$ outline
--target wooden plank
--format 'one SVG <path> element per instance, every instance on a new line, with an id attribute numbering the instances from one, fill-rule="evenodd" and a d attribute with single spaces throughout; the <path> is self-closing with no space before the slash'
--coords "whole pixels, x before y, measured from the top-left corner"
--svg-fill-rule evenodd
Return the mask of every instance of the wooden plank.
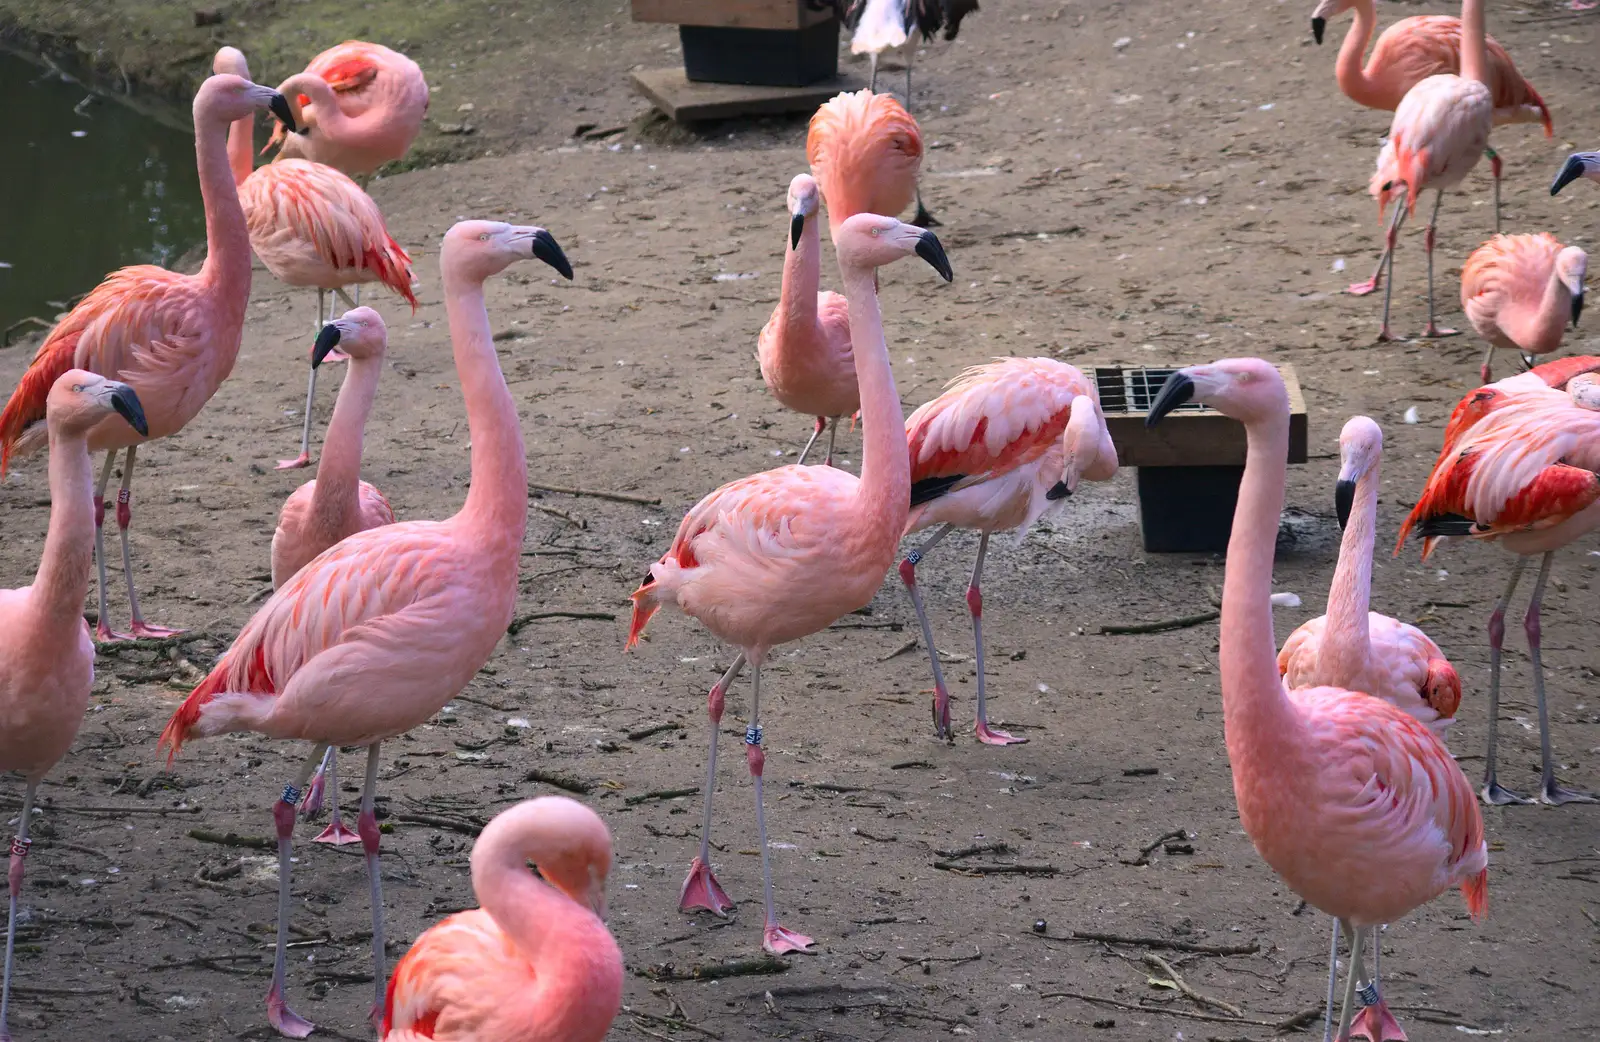
<path id="1" fill-rule="evenodd" d="M 813 110 L 842 91 L 856 91 L 866 86 L 864 81 L 846 75 L 804 87 L 781 87 L 707 83 L 689 81 L 681 67 L 634 71 L 631 76 L 634 87 L 667 116 L 681 123 L 749 115 L 768 115 Z"/>
<path id="2" fill-rule="evenodd" d="M 1154 428 L 1145 427 L 1145 412 L 1106 413 L 1106 423 L 1122 467 L 1228 465 L 1243 465 L 1246 454 L 1246 440 L 1243 425 L 1211 409 L 1176 411 Z M 1305 403 L 1297 376 L 1292 366 L 1279 366 L 1291 402 L 1288 463 L 1304 464 L 1308 457 L 1308 428 Z"/>
<path id="3" fill-rule="evenodd" d="M 795 30 L 828 21 L 834 16 L 829 8 L 813 9 L 802 0 L 631 0 L 632 20 L 636 22 L 754 29 Z"/>

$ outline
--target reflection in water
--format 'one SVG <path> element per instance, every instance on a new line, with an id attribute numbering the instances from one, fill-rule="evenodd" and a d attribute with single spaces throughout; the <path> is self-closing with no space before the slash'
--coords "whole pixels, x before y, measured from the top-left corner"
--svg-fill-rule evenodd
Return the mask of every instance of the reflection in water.
<path id="1" fill-rule="evenodd" d="M 0 220 L 0 265 L 0 301 L 0 329 L 29 314 L 53 322 L 58 304 L 92 289 L 110 270 L 136 263 L 170 264 L 205 237 L 192 137 L 106 98 L 84 102 L 87 90 L 8 53 L 0 54 L 0 142 L 0 177 L 6 213 Z"/>

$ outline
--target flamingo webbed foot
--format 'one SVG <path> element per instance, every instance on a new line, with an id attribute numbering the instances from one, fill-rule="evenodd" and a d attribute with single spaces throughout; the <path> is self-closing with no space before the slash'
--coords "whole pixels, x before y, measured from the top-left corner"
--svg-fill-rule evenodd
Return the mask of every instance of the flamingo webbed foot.
<path id="1" fill-rule="evenodd" d="M 299 456 L 293 459 L 285 460 L 280 459 L 277 463 L 275 469 L 280 470 L 302 469 L 310 465 L 311 460 L 308 452 L 302 452 Z"/>
<path id="2" fill-rule="evenodd" d="M 1569 803 L 1595 803 L 1600 801 L 1594 794 L 1566 788 L 1552 779 L 1548 784 L 1542 785 L 1536 802 L 1549 806 L 1559 806 Z"/>
<path id="3" fill-rule="evenodd" d="M 932 714 L 936 737 L 947 742 L 953 743 L 954 739 L 952 729 L 948 691 L 941 687 L 935 690 L 932 708 Z"/>
<path id="4" fill-rule="evenodd" d="M 1459 331 L 1455 329 L 1439 326 L 1435 323 L 1430 323 L 1420 335 L 1422 338 L 1431 339 L 1445 338 L 1459 335 Z"/>
<path id="5" fill-rule="evenodd" d="M 976 725 L 975 732 L 979 742 L 989 745 L 998 745 L 1025 744 L 1029 739 L 1016 737 L 1007 732 L 991 728 L 987 721 L 979 720 Z"/>
<path id="6" fill-rule="evenodd" d="M 314 1029 L 315 1025 L 301 1017 L 289 1008 L 280 989 L 274 985 L 267 998 L 268 1019 L 271 1026 L 285 1037 L 299 1039 L 307 1038 Z"/>
<path id="7" fill-rule="evenodd" d="M 1390 1012 L 1386 1003 L 1380 998 L 1376 1004 L 1364 1007 L 1355 1017 L 1348 1037 L 1367 1039 L 1371 1042 L 1408 1042 L 1408 1037 Z"/>
<path id="8" fill-rule="evenodd" d="M 1346 292 L 1351 295 L 1360 296 L 1364 296 L 1370 294 L 1379 288 L 1379 279 L 1374 278 L 1358 283 L 1353 283 L 1349 285 Z"/>
<path id="9" fill-rule="evenodd" d="M 1525 804 L 1530 804 L 1534 801 L 1504 788 L 1492 776 L 1484 785 L 1480 791 L 1480 797 L 1485 804 L 1493 806 L 1501 806 Z"/>
<path id="10" fill-rule="evenodd" d="M 346 826 L 341 817 L 335 816 L 328 826 L 311 841 L 338 846 L 362 842 L 360 835 Z"/>
<path id="11" fill-rule="evenodd" d="M 725 917 L 735 906 L 718 882 L 707 863 L 697 856 L 693 860 L 681 890 L 679 905 L 680 912 L 688 912 L 700 909 L 707 910 L 720 917 Z"/>
<path id="12" fill-rule="evenodd" d="M 814 943 L 812 938 L 790 930 L 776 923 L 767 923 L 764 932 L 763 948 L 772 955 L 781 955 L 793 952 L 807 952 Z"/>

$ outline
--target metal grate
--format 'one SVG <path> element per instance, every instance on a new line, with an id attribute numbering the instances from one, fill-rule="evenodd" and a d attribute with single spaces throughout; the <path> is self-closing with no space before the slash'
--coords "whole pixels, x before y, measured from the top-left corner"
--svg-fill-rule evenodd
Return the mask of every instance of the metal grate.
<path id="1" fill-rule="evenodd" d="M 1096 367 L 1094 373 L 1102 410 L 1106 414 L 1147 414 L 1154 399 L 1170 374 L 1176 371 L 1175 367 L 1147 368 Z M 1195 402 L 1188 402 L 1176 408 L 1173 412 L 1201 412 L 1205 406 Z"/>

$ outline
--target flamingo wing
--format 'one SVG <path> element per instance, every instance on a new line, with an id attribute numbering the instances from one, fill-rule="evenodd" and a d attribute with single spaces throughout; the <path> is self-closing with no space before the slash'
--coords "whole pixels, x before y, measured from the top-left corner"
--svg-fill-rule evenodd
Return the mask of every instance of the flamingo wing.
<path id="1" fill-rule="evenodd" d="M 1385 77 L 1407 90 L 1428 76 L 1460 73 L 1461 21 L 1457 16 L 1410 16 L 1394 23 L 1380 35 L 1367 64 L 1368 69 L 1380 69 Z M 1537 110 L 1548 137 L 1552 132 L 1551 118 L 1543 100 L 1517 69 L 1510 55 L 1498 41 L 1489 36 L 1485 41 L 1488 81 L 1494 108 L 1498 113 L 1526 109 Z"/>
<path id="2" fill-rule="evenodd" d="M 139 264 L 113 272 L 63 318 L 42 343 L 0 416 L 0 476 L 30 429 L 43 423 L 48 390 L 59 376 L 74 367 L 132 384 L 137 392 L 144 381 L 173 375 L 205 337 L 207 307 L 202 288 L 190 277 L 155 266 Z M 195 385 L 191 391 L 178 393 L 178 410 L 188 416 L 198 411 L 208 395 L 205 386 Z M 37 447 L 38 438 L 30 435 L 21 451 Z M 187 392 L 198 396 L 198 402 L 184 402 Z"/>
<path id="3" fill-rule="evenodd" d="M 905 422 L 911 459 L 912 501 L 915 505 L 1006 472 L 1039 458 L 1060 442 L 1070 416 L 1072 399 L 1080 395 L 1098 396 L 1093 384 L 1076 368 L 1047 358 L 1003 358 L 969 368 L 949 383 L 942 395 L 918 408 Z"/>

